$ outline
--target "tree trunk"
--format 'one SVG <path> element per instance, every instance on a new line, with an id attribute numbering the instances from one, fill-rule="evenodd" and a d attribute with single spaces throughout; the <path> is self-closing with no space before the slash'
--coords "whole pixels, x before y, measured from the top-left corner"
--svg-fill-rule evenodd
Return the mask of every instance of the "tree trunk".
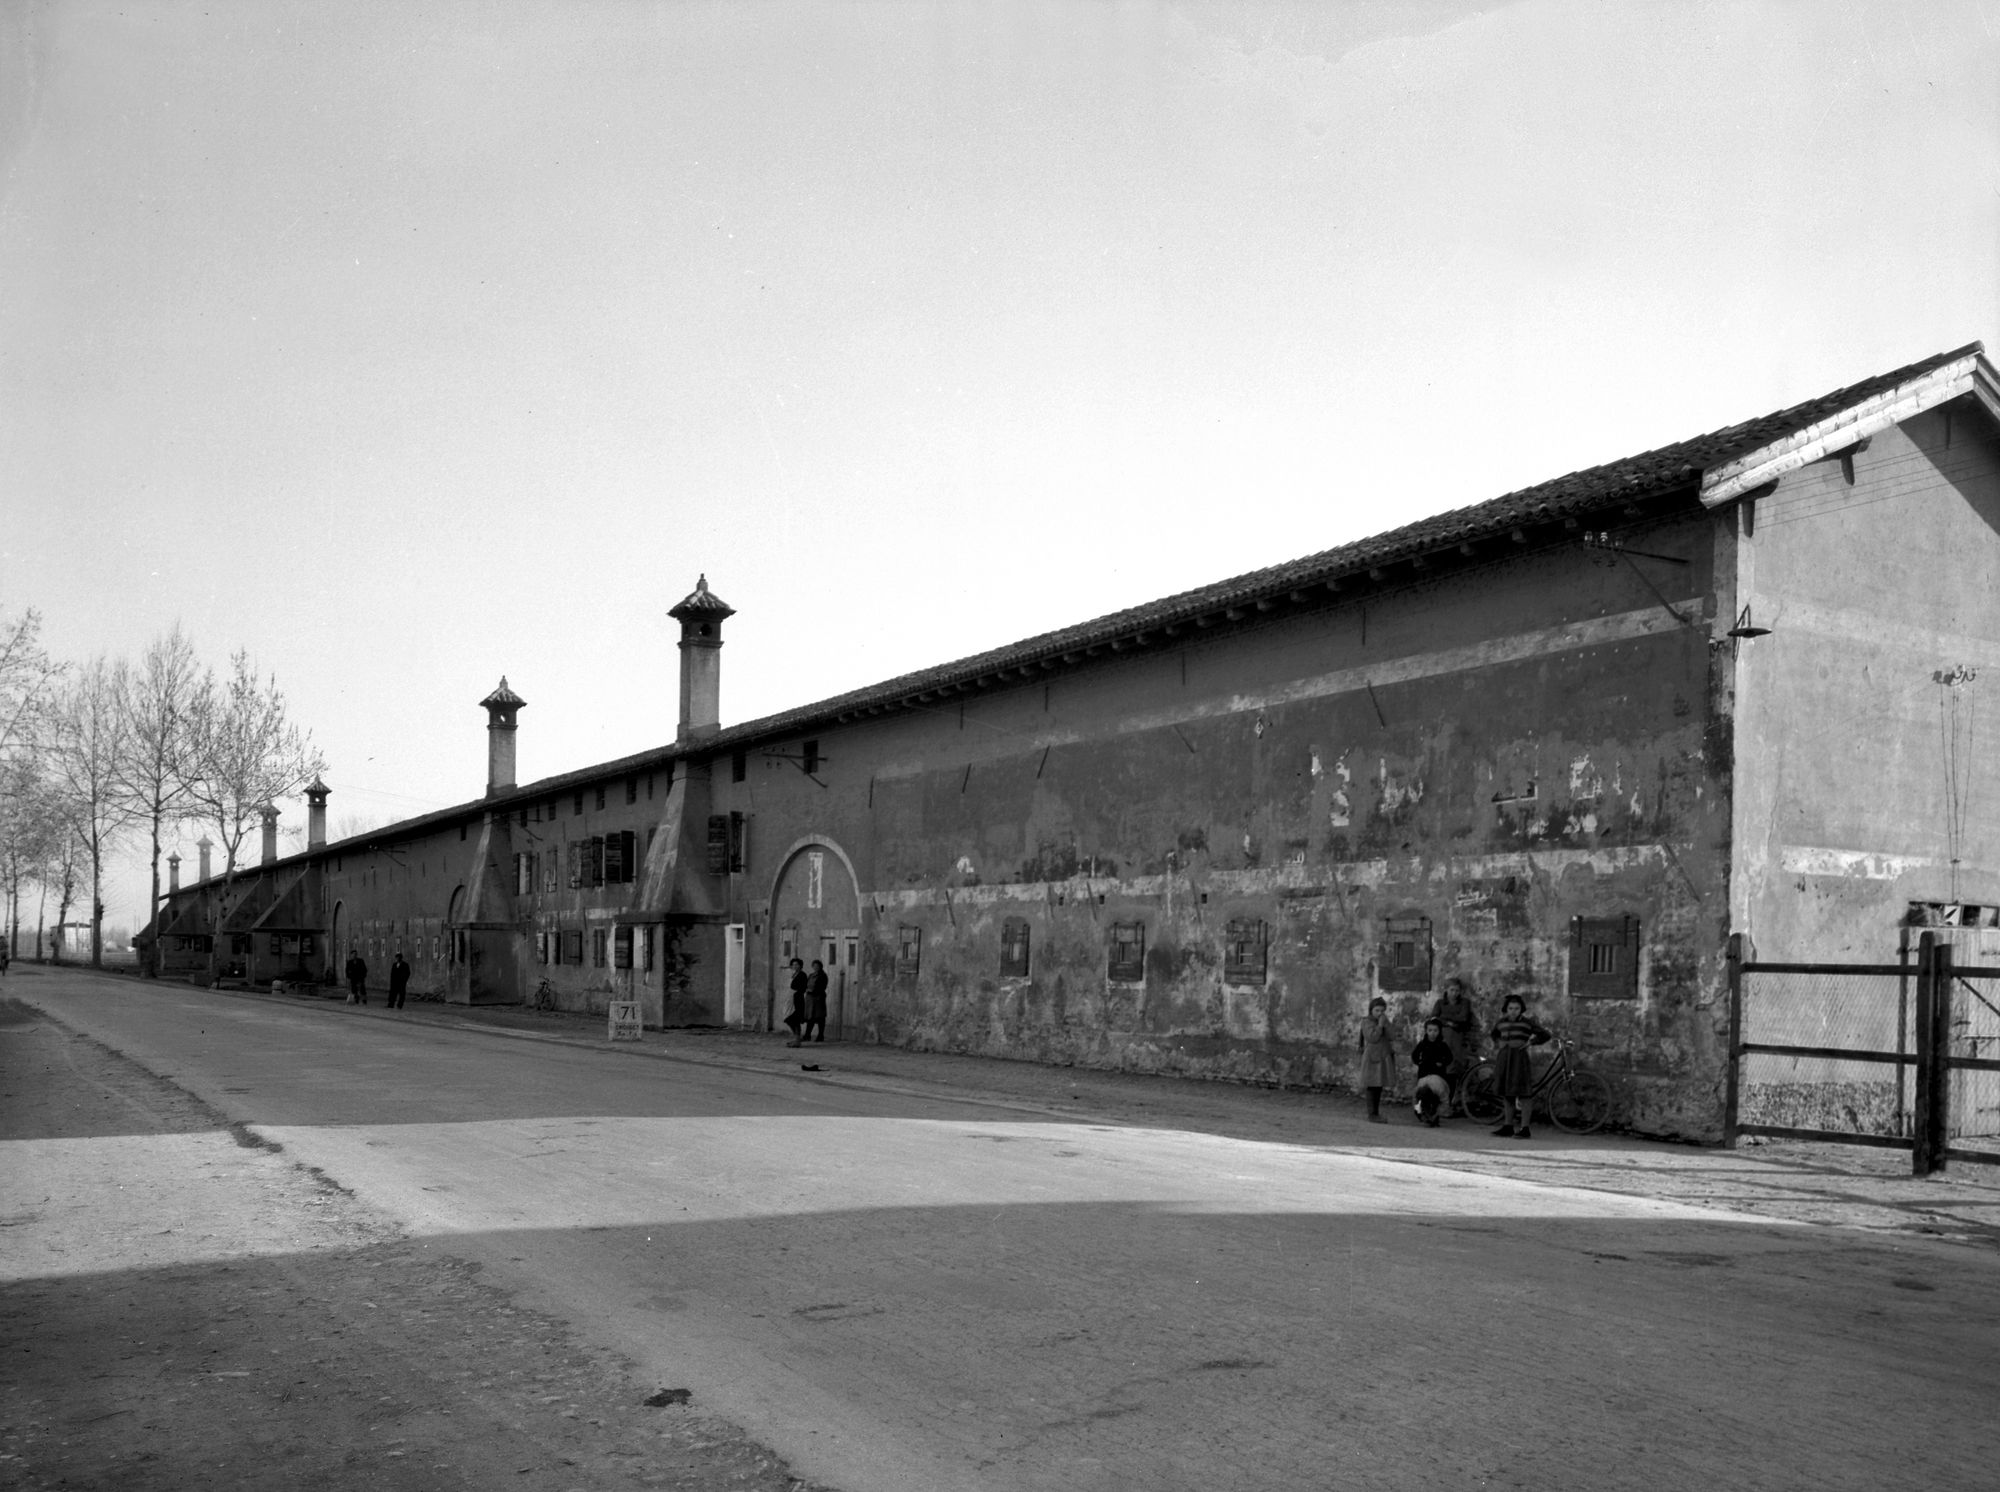
<path id="1" fill-rule="evenodd" d="M 99 970 L 102 966 L 102 923 L 104 907 L 101 898 L 101 846 L 97 836 L 93 835 L 90 844 L 91 874 L 91 967 Z"/>
<path id="2" fill-rule="evenodd" d="M 150 921 L 152 929 L 146 952 L 143 972 L 147 978 L 159 977 L 159 959 L 161 896 L 159 867 L 160 857 L 160 817 L 156 808 L 152 820 L 151 847 L 151 882 Z"/>

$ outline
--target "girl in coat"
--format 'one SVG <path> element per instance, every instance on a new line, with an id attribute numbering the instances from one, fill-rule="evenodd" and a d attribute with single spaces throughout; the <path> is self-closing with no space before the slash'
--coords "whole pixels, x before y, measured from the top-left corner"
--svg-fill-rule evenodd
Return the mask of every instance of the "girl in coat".
<path id="1" fill-rule="evenodd" d="M 1411 1057 L 1417 1076 L 1413 1103 L 1417 1117 L 1431 1127 L 1437 1127 L 1441 1116 L 1450 1107 L 1449 1073 L 1454 1063 L 1454 1053 L 1439 1019 L 1431 1018 L 1425 1022 L 1423 1039 L 1412 1049 Z"/>
<path id="2" fill-rule="evenodd" d="M 1362 1055 L 1361 1082 L 1367 1095 L 1369 1122 L 1386 1123 L 1380 1109 L 1383 1089 L 1395 1082 L 1395 1057 L 1385 1000 L 1378 996 L 1370 1001 L 1367 1016 L 1361 1026 L 1359 1046 Z"/>
<path id="3" fill-rule="evenodd" d="M 1523 997 L 1512 993 L 1503 1000 L 1501 1017 L 1490 1033 L 1496 1046 L 1494 1061 L 1497 1069 L 1496 1094 L 1502 1101 L 1502 1125 L 1493 1131 L 1496 1136 L 1530 1138 L 1533 1077 L 1528 1046 L 1548 1043 L 1552 1034 L 1529 1015 Z M 1509 1110 L 1518 1115 L 1517 1121 L 1509 1118 Z"/>

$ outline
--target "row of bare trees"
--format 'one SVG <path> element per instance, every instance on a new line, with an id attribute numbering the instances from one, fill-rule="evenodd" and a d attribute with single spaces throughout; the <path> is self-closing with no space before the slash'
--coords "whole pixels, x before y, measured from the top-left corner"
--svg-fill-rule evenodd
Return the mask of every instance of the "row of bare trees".
<path id="1" fill-rule="evenodd" d="M 0 895 L 4 895 L 7 950 L 18 953 L 23 888 L 38 886 L 58 903 L 58 930 L 89 886 L 92 965 L 103 962 L 103 872 L 112 850 L 142 831 L 149 837 L 152 891 L 149 918 L 160 908 L 162 842 L 180 825 L 199 824 L 224 850 L 226 876 L 234 876 L 243 842 L 265 805 L 296 794 L 326 767 L 308 734 L 293 724 L 275 677 L 261 676 L 246 651 L 235 652 L 222 676 L 204 666 L 178 624 L 152 642 L 136 661 L 99 656 L 75 665 L 53 661 L 41 645 L 39 614 L 32 609 L 13 614 L 0 610 Z M 152 941 L 147 972 L 158 973 L 158 939 Z"/>

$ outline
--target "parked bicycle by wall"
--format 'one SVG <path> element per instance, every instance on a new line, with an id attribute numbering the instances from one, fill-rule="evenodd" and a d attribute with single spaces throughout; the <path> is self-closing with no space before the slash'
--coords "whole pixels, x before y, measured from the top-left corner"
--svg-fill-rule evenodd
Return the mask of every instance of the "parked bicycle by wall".
<path id="1" fill-rule="evenodd" d="M 1553 1058 L 1534 1083 L 1529 1098 L 1530 1106 L 1540 1105 L 1559 1129 L 1576 1134 L 1594 1133 L 1609 1120 L 1611 1109 L 1611 1087 L 1603 1077 L 1577 1064 L 1573 1039 L 1561 1038 L 1553 1043 Z M 1490 1123 L 1500 1119 L 1505 1106 L 1497 1091 L 1498 1073 L 1496 1065 L 1491 1059 L 1479 1062 L 1469 1069 L 1460 1086 L 1460 1098 L 1465 1115 L 1478 1122 Z"/>

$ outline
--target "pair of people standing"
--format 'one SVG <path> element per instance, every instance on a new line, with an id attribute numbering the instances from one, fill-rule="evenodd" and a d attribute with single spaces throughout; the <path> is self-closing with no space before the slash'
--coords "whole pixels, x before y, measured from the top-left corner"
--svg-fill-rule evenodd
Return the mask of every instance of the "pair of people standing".
<path id="1" fill-rule="evenodd" d="M 827 1002 L 828 977 L 820 960 L 813 960 L 810 976 L 805 972 L 802 959 L 794 958 L 791 962 L 792 976 L 791 980 L 792 1008 L 784 1022 L 795 1034 L 787 1047 L 799 1047 L 807 1041 L 824 1042 Z"/>

